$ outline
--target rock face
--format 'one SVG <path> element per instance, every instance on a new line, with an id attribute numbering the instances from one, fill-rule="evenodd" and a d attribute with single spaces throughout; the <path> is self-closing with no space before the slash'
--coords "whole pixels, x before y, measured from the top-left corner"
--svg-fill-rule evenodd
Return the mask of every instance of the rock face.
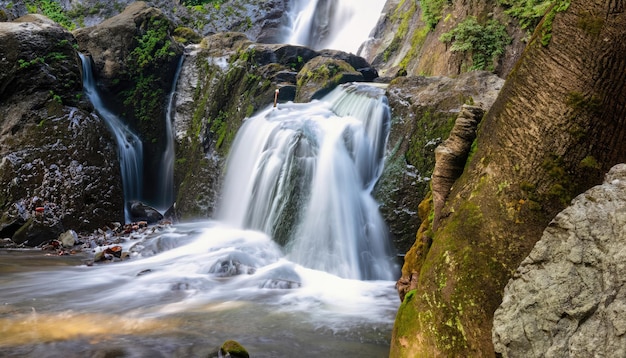
<path id="1" fill-rule="evenodd" d="M 428 216 L 428 211 L 421 220 L 416 209 L 429 192 L 431 176 L 435 165 L 434 150 L 449 134 L 462 106 L 467 103 L 472 103 L 486 111 L 491 107 L 504 81 L 494 74 L 483 71 L 476 71 L 460 75 L 456 78 L 411 76 L 394 79 L 389 85 L 386 93 L 392 112 L 392 121 L 388 144 L 388 153 L 383 173 L 374 190 L 374 196 L 381 204 L 380 210 L 390 228 L 395 246 L 400 253 L 406 253 L 414 242 L 422 219 Z"/>
<path id="2" fill-rule="evenodd" d="M 404 262 L 402 282 L 414 282 L 415 290 L 407 292 L 395 322 L 390 355 L 395 357 L 416 356 L 494 356 L 494 349 L 491 337 L 493 314 L 502 301 L 503 289 L 521 262 L 526 258 L 548 224 L 576 195 L 601 182 L 604 175 L 614 164 L 626 162 L 626 75 L 623 70 L 626 66 L 626 14 L 622 2 L 572 0 L 553 7 L 535 32 L 520 60 L 510 74 L 496 101 L 483 120 L 478 131 L 476 150 L 461 177 L 457 179 L 443 207 L 439 227 L 431 233 L 432 243 L 417 249 Z"/>
<path id="3" fill-rule="evenodd" d="M 388 0 L 383 9 L 383 13 L 371 35 L 372 39 L 363 45 L 358 54 L 370 61 L 379 71 L 382 76 L 394 76 L 400 72 L 411 75 L 452 76 L 474 69 L 493 69 L 500 77 L 505 77 L 519 58 L 525 46 L 524 39 L 527 35 L 513 16 L 505 14 L 506 8 L 501 5 L 499 1 L 492 0 L 470 1 L 453 0 L 447 1 L 410 1 Z M 453 51 L 452 46 L 441 41 L 440 37 L 445 33 L 451 31 L 470 18 L 478 19 L 479 26 L 483 26 L 473 39 L 475 45 L 480 41 L 480 35 L 490 33 L 487 24 L 498 24 L 504 28 L 506 23 L 506 30 L 511 40 L 503 49 L 503 53 L 492 62 L 491 55 L 484 67 L 476 67 L 473 58 L 475 54 L 480 52 L 480 46 L 469 45 L 467 51 Z M 491 38 L 484 43 L 493 43 L 495 39 Z"/>
<path id="4" fill-rule="evenodd" d="M 494 314 L 493 340 L 496 353 L 504 357 L 589 357 L 607 356 L 622 357 L 626 355 L 626 278 L 623 274 L 626 263 L 626 211 L 626 164 L 620 164 L 612 168 L 602 185 L 596 186 L 575 198 L 570 206 L 555 217 L 529 255 L 522 263 L 505 289 L 502 303 Z"/>
<path id="5" fill-rule="evenodd" d="M 123 203 L 120 174 L 115 145 L 104 123 L 92 113 L 90 105 L 83 96 L 80 61 L 75 49 L 76 42 L 70 33 L 41 15 L 30 15 L 10 23 L 0 23 L 0 158 L 0 209 L 3 213 L 0 233 L 1 237 L 11 237 L 20 233 L 14 240 L 32 246 L 57 237 L 66 227 L 78 230 L 91 230 L 109 222 L 123 219 Z"/>
<path id="6" fill-rule="evenodd" d="M 464 167 L 469 155 L 472 144 L 476 137 L 477 128 L 485 111 L 479 107 L 464 105 L 461 110 L 461 112 L 457 118 L 454 126 L 447 139 L 435 149 L 435 166 L 433 170 L 432 181 L 433 206 L 434 212 L 433 229 L 436 230 L 439 222 L 442 208 L 449 193 L 454 183 L 463 172 Z"/>

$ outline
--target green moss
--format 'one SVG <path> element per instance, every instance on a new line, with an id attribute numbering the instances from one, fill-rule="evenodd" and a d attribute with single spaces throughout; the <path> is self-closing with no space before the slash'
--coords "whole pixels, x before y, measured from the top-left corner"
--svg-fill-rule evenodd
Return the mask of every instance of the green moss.
<path id="1" fill-rule="evenodd" d="M 604 25 L 604 18 L 593 14 L 587 11 L 583 11 L 579 16 L 578 27 L 585 31 L 588 35 L 593 36 L 598 36 L 600 33 Z"/>
<path id="2" fill-rule="evenodd" d="M 390 44 L 383 52 L 383 58 L 386 63 L 399 49 L 404 41 L 411 23 L 411 20 L 417 10 L 417 3 L 412 1 L 409 10 L 404 10 L 405 0 L 402 0 L 395 9 L 390 22 L 395 22 L 399 21 L 399 25 Z"/>
<path id="3" fill-rule="evenodd" d="M 566 205 L 572 200 L 573 182 L 566 170 L 564 164 L 562 157 L 555 155 L 548 155 L 542 163 L 542 167 L 546 172 L 550 178 L 552 183 L 546 191 L 547 198 L 544 200 L 557 199 L 562 205 Z"/>
<path id="4" fill-rule="evenodd" d="M 567 99 L 566 104 L 573 109 L 577 111 L 585 111 L 595 113 L 599 113 L 602 109 L 602 103 L 601 99 L 594 95 L 586 95 L 579 92 L 570 92 Z"/>
<path id="5" fill-rule="evenodd" d="M 593 156 L 589 155 L 580 161 L 579 166 L 582 169 L 601 169 L 601 165 L 598 162 Z"/>
<path id="6" fill-rule="evenodd" d="M 555 18 L 558 13 L 565 11 L 569 8 L 570 4 L 570 0 L 555 0 L 554 4 L 549 11 L 545 16 L 540 29 L 539 30 L 541 42 L 542 46 L 548 46 L 551 40 L 552 34 L 552 25 Z"/>
<path id="7" fill-rule="evenodd" d="M 236 341 L 232 340 L 228 340 L 220 348 L 223 354 L 234 357 L 239 358 L 248 358 L 249 354 L 245 348 L 241 344 Z"/>
<path id="8" fill-rule="evenodd" d="M 411 40 L 411 48 L 402 60 L 399 65 L 401 68 L 405 69 L 409 62 L 417 58 L 420 51 L 429 32 L 429 30 L 427 27 L 423 27 L 414 30 Z"/>
<path id="9" fill-rule="evenodd" d="M 137 45 L 129 54 L 127 60 L 129 67 L 128 73 L 131 84 L 130 88 L 122 93 L 123 101 L 124 105 L 132 108 L 134 117 L 142 121 L 152 121 L 155 117 L 154 113 L 160 110 L 161 102 L 165 94 L 164 90 L 159 85 L 159 80 L 155 73 L 155 66 L 158 62 L 164 61 L 177 55 L 171 51 L 171 43 L 168 39 L 168 35 L 169 25 L 166 21 L 153 18 L 146 23 L 146 31 L 141 35 L 136 37 Z"/>
<path id="10" fill-rule="evenodd" d="M 193 43 L 196 44 L 201 42 L 202 37 L 196 33 L 193 29 L 186 27 L 177 27 L 173 32 L 174 38 L 179 42 L 185 44 Z"/>

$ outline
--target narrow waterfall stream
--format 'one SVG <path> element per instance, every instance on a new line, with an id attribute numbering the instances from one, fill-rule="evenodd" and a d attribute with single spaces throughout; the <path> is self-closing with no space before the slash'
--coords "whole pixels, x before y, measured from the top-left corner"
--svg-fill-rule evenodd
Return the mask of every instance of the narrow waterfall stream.
<path id="1" fill-rule="evenodd" d="M 158 185 L 160 196 L 154 199 L 154 206 L 162 211 L 166 211 L 174 202 L 174 171 L 175 149 L 173 123 L 173 118 L 174 108 L 176 101 L 176 88 L 185 56 L 181 56 L 174 76 L 171 90 L 168 99 L 165 120 L 166 142 L 166 147 L 164 151 L 159 175 L 158 176 L 159 185 Z"/>
<path id="2" fill-rule="evenodd" d="M 143 147 L 140 138 L 115 114 L 107 108 L 98 92 L 97 86 L 93 74 L 91 59 L 80 53 L 82 63 L 83 77 L 83 86 L 85 92 L 94 106 L 97 113 L 105 122 L 112 133 L 117 143 L 118 149 L 118 157 L 120 162 L 125 204 L 125 210 L 126 222 L 130 221 L 129 207 L 128 203 L 133 200 L 139 200 L 142 194 L 143 180 Z"/>

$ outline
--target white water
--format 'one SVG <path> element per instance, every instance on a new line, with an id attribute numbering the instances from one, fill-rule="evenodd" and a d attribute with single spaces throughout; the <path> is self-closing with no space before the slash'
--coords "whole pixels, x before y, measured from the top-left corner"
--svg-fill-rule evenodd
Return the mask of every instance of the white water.
<path id="1" fill-rule="evenodd" d="M 117 356 L 140 357 L 206 357 L 206 352 L 228 339 L 237 339 L 256 357 L 287 357 L 296 354 L 301 357 L 378 357 L 386 355 L 392 323 L 398 303 L 393 281 L 365 281 L 344 279 L 328 273 L 307 268 L 290 261 L 279 246 L 263 233 L 229 227 L 215 221 L 173 226 L 157 233 L 123 243 L 124 251 L 131 252 L 132 259 L 122 263 L 72 267 L 33 267 L 32 257 L 23 270 L 15 270 L 11 261 L 0 262 L 0 356 L 56 357 L 103 356 L 103 352 L 115 348 Z"/>
<path id="2" fill-rule="evenodd" d="M 298 0 L 292 10 L 292 30 L 287 42 L 293 44 L 307 46 L 317 50 L 322 49 L 336 49 L 356 54 L 363 43 L 369 39 L 369 34 L 376 24 L 386 1 L 382 0 Z"/>
<path id="3" fill-rule="evenodd" d="M 166 142 L 166 147 L 164 151 L 158 179 L 159 181 L 159 191 L 160 195 L 155 199 L 155 206 L 164 211 L 168 209 L 174 202 L 174 171 L 175 149 L 174 137 L 173 120 L 174 109 L 176 102 L 176 89 L 179 76 L 182 69 L 182 65 L 185 57 L 181 55 L 173 80 L 172 87 L 169 94 L 165 120 Z"/>
<path id="4" fill-rule="evenodd" d="M 104 120 L 115 139 L 117 144 L 123 185 L 123 190 L 125 205 L 126 221 L 130 221 L 130 216 L 128 212 L 128 203 L 133 200 L 137 200 L 141 197 L 143 185 L 143 149 L 141 140 L 122 120 L 105 106 L 98 92 L 91 65 L 91 59 L 81 54 L 79 54 L 82 62 L 83 78 L 83 84 L 84 90 L 94 107 L 98 115 Z"/>
<path id="5" fill-rule="evenodd" d="M 269 108 L 248 119 L 239 131 L 229 158 L 223 198 L 218 218 L 234 226 L 263 231 L 284 245 L 288 258 L 299 264 L 346 278 L 359 279 L 394 279 L 396 273 L 385 225 L 379 213 L 377 204 L 370 195 L 382 167 L 383 151 L 387 136 L 390 116 L 383 90 L 355 84 L 347 89 L 339 87 L 321 100 L 306 104 L 286 103 L 274 108 Z"/>

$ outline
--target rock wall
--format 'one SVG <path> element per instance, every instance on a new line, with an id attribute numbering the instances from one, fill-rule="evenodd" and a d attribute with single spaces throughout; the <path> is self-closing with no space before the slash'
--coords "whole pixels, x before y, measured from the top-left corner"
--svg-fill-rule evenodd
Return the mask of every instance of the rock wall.
<path id="1" fill-rule="evenodd" d="M 113 221 L 123 221 L 123 204 L 121 180 L 115 144 L 102 120 L 95 116 L 82 90 L 81 65 L 75 48 L 77 44 L 72 34 L 41 15 L 29 15 L 12 22 L 0 22 L 0 163 L 0 211 L 2 215 L 0 222 L 0 237 L 11 237 L 17 242 L 33 246 L 57 237 L 64 229 L 92 230 Z"/>
<path id="2" fill-rule="evenodd" d="M 502 303 L 494 315 L 493 339 L 495 351 L 503 357 L 621 357 L 626 355 L 626 279 L 623 274 L 626 254 L 626 163 L 612 167 L 603 184 L 592 188 L 575 198 L 569 206 L 552 220 L 531 252 L 518 268 L 514 276 L 505 288 Z"/>
<path id="3" fill-rule="evenodd" d="M 553 7 L 541 23 L 516 66 L 512 70 L 496 101 L 481 123 L 474 153 L 464 172 L 454 185 L 442 210 L 440 227 L 431 232 L 431 243 L 417 244 L 406 261 L 401 282 L 413 282 L 414 286 L 400 285 L 404 301 L 398 313 L 392 339 L 391 356 L 494 356 L 491 336 L 493 313 L 502 301 L 504 287 L 522 261 L 531 250 L 552 218 L 566 206 L 573 197 L 601 181 L 604 174 L 616 163 L 625 162 L 626 108 L 626 43 L 622 40 L 626 34 L 626 13 L 621 2 L 598 0 L 591 1 L 573 0 Z"/>
<path id="4" fill-rule="evenodd" d="M 389 85 L 386 93 L 392 113 L 392 120 L 388 142 L 388 152 L 383 173 L 373 192 L 374 196 L 380 203 L 380 210 L 388 225 L 396 248 L 400 254 L 406 253 L 416 240 L 416 233 L 422 221 L 428 214 L 420 216 L 417 209 L 420 203 L 427 195 L 430 189 L 430 181 L 435 163 L 435 149 L 448 135 L 464 104 L 472 104 L 486 111 L 491 107 L 504 82 L 496 75 L 483 71 L 473 71 L 454 78 L 441 76 L 435 77 L 412 76 L 395 78 Z"/>

